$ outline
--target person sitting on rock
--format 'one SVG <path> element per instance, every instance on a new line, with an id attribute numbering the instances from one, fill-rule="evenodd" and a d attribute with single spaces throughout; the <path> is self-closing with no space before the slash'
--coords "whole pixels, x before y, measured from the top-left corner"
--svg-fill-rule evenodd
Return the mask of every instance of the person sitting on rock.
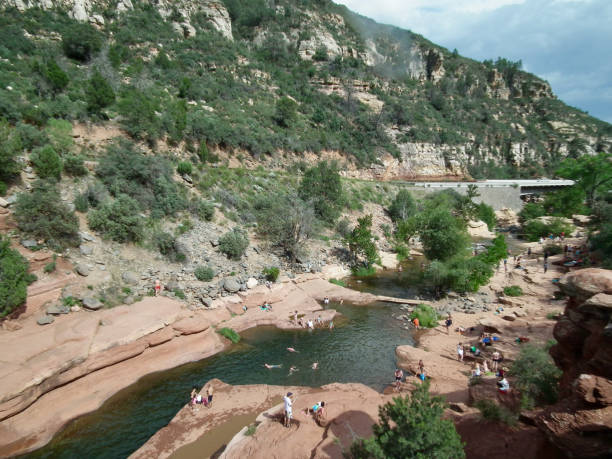
<path id="1" fill-rule="evenodd" d="M 477 362 L 476 362 L 472 371 L 472 377 L 480 377 L 481 375 L 481 371 L 480 364 Z"/>
<path id="2" fill-rule="evenodd" d="M 313 414 L 315 421 L 319 422 L 324 418 L 325 414 L 325 403 L 326 402 L 322 401 L 313 406 L 312 408 Z"/>
<path id="3" fill-rule="evenodd" d="M 505 377 L 506 376 L 501 376 L 503 377 L 500 377 L 497 383 L 498 388 L 500 393 L 505 394 L 509 392 L 510 388 L 510 387 L 509 383 Z"/>

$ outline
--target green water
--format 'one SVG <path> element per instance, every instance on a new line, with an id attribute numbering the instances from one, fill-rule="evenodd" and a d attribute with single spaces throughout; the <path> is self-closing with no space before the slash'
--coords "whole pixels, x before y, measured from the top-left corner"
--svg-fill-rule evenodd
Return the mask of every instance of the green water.
<path id="1" fill-rule="evenodd" d="M 395 367 L 395 346 L 413 343 L 410 332 L 400 327 L 400 322 L 390 317 L 398 306 L 388 305 L 357 306 L 330 304 L 345 316 L 336 322 L 335 330 L 295 331 L 283 331 L 270 327 L 262 327 L 244 332 L 242 341 L 228 351 L 208 359 L 145 377 L 136 384 L 118 393 L 95 412 L 76 420 L 54 438 L 50 444 L 26 456 L 33 458 L 119 458 L 126 457 L 141 446 L 158 430 L 167 424 L 186 403 L 192 386 L 201 386 L 213 377 L 231 384 L 266 384 L 318 386 L 333 382 L 360 382 L 379 390 L 392 381 Z M 282 368 L 270 370 L 264 368 L 263 363 L 282 364 Z M 293 364 L 300 370 L 290 375 L 288 370 Z M 313 371 L 310 367 L 313 362 L 319 362 L 319 370 Z M 299 353 L 288 353 L 286 347 L 294 347 Z"/>

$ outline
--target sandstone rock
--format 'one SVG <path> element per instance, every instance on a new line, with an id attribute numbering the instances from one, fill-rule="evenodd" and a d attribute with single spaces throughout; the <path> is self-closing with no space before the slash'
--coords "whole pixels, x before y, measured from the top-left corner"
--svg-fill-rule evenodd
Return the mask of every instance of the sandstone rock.
<path id="1" fill-rule="evenodd" d="M 0 207 L 1 207 L 5 208 L 9 206 L 9 202 L 4 199 L 0 197 Z"/>
<path id="2" fill-rule="evenodd" d="M 197 333 L 199 333 L 209 328 L 210 322 L 205 318 L 201 316 L 191 317 L 182 319 L 172 324 L 172 328 L 181 334 L 186 335 Z"/>
<path id="3" fill-rule="evenodd" d="M 136 273 L 132 271 L 126 271 L 122 273 L 122 281 L 130 285 L 136 285 L 138 284 L 140 280 L 140 276 Z"/>
<path id="4" fill-rule="evenodd" d="M 90 272 L 90 271 L 89 267 L 86 264 L 80 263 L 75 267 L 75 270 L 77 273 L 78 274 L 85 277 L 89 276 Z"/>
<path id="5" fill-rule="evenodd" d="M 479 319 L 479 324 L 483 326 L 491 332 L 493 333 L 502 334 L 501 329 L 506 325 L 503 320 L 498 318 L 489 317 L 485 318 Z"/>
<path id="6" fill-rule="evenodd" d="M 249 289 L 251 289 L 258 285 L 258 282 L 255 278 L 251 277 L 247 279 L 246 286 Z"/>
<path id="7" fill-rule="evenodd" d="M 231 293 L 235 293 L 241 290 L 241 285 L 236 278 L 230 277 L 227 278 L 223 280 L 223 288 L 227 291 Z"/>
<path id="8" fill-rule="evenodd" d="M 609 379 L 594 375 L 586 374 L 581 374 L 575 382 L 575 391 L 585 402 L 602 406 L 608 406 L 612 405 L 612 381 Z"/>
<path id="9" fill-rule="evenodd" d="M 589 216 L 576 214 L 571 216 L 574 223 L 575 224 L 579 226 L 584 226 L 588 225 L 591 221 L 591 217 Z"/>
<path id="10" fill-rule="evenodd" d="M 70 311 L 73 312 L 77 312 L 81 311 L 81 308 L 79 306 L 75 305 L 71 307 L 70 306 Z"/>
<path id="11" fill-rule="evenodd" d="M 90 242 L 95 242 L 95 238 L 88 233 L 86 232 L 79 232 L 81 239 Z"/>
<path id="12" fill-rule="evenodd" d="M 612 312 L 612 295 L 604 293 L 598 293 L 587 300 L 584 304 L 580 306 L 580 309 L 587 307 L 601 308 Z"/>
<path id="13" fill-rule="evenodd" d="M 53 323 L 55 319 L 54 318 L 53 316 L 49 315 L 43 315 L 37 319 L 37 324 L 40 325 L 45 325 Z"/>
<path id="14" fill-rule="evenodd" d="M 507 321 L 511 321 L 511 322 L 516 320 L 516 317 L 512 315 L 504 315 L 502 318 Z"/>
<path id="15" fill-rule="evenodd" d="M 470 408 L 465 404 L 461 402 L 457 402 L 453 403 L 450 403 L 449 406 L 451 410 L 461 413 L 464 413 L 470 411 Z"/>
<path id="16" fill-rule="evenodd" d="M 124 298 L 123 303 L 127 305 L 130 305 L 134 303 L 135 301 L 134 297 L 130 295 L 128 295 L 128 296 Z"/>
<path id="17" fill-rule="evenodd" d="M 503 296 L 498 298 L 498 301 L 502 304 L 513 307 L 522 307 L 524 306 L 524 302 L 516 299 L 515 298 L 505 297 Z"/>
<path id="18" fill-rule="evenodd" d="M 88 256 L 92 254 L 93 252 L 93 247 L 87 245 L 81 244 L 79 247 L 80 253 L 85 256 Z"/>
<path id="19" fill-rule="evenodd" d="M 568 296 L 576 298 L 580 303 L 598 293 L 612 294 L 612 271 L 598 268 L 588 268 L 575 271 L 570 273 L 561 278 L 559 282 L 560 287 Z"/>
<path id="20" fill-rule="evenodd" d="M 213 303 L 213 301 L 211 298 L 201 295 L 199 298 L 200 302 L 207 308 L 208 308 L 212 307 Z"/>
<path id="21" fill-rule="evenodd" d="M 527 313 L 523 310 L 520 309 L 513 311 L 513 314 L 517 317 L 526 317 L 527 315 Z"/>
<path id="22" fill-rule="evenodd" d="M 82 301 L 83 306 L 88 309 L 93 310 L 97 310 L 103 307 L 103 303 L 97 299 L 92 297 L 84 297 Z"/>
<path id="23" fill-rule="evenodd" d="M 495 237 L 495 233 L 489 231 L 487 224 L 485 222 L 478 220 L 480 221 L 468 221 L 467 225 L 467 229 L 470 236 L 473 237 L 489 238 L 491 239 Z"/>
<path id="24" fill-rule="evenodd" d="M 1 324 L 2 329 L 6 330 L 7 331 L 16 331 L 22 329 L 22 325 L 18 322 L 15 320 L 4 320 Z"/>

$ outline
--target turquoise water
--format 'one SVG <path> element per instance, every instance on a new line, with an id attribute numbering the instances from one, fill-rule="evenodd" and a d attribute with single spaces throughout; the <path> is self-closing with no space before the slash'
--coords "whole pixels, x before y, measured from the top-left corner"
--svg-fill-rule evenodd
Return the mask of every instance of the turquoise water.
<path id="1" fill-rule="evenodd" d="M 25 456 L 33 458 L 121 458 L 129 455 L 143 444 L 158 430 L 167 424 L 187 401 L 192 385 L 201 386 L 213 377 L 231 384 L 265 384 L 319 386 L 333 382 L 360 382 L 379 390 L 392 382 L 395 365 L 395 346 L 413 343 L 410 332 L 400 327 L 400 322 L 390 316 L 398 306 L 384 305 L 357 306 L 330 304 L 345 316 L 336 322 L 335 330 L 295 331 L 283 331 L 270 327 L 262 327 L 244 332 L 242 341 L 227 351 L 208 359 L 145 377 L 136 384 L 118 393 L 95 412 L 74 421 L 43 448 Z M 280 369 L 266 370 L 264 363 L 283 365 Z M 319 370 L 313 371 L 310 367 L 313 362 L 319 362 Z M 288 370 L 292 365 L 298 367 L 298 371 L 290 375 Z M 288 353 L 286 347 L 293 347 L 300 352 Z"/>

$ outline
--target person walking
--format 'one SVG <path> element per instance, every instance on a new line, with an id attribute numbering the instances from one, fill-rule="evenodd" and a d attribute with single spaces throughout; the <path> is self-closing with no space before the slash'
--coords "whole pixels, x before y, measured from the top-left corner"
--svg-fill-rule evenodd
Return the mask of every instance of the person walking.
<path id="1" fill-rule="evenodd" d="M 449 313 L 447 318 L 445 322 L 445 326 L 447 331 L 447 336 L 449 333 L 450 328 L 452 325 L 452 318 L 450 313 Z"/>
<path id="2" fill-rule="evenodd" d="M 548 260 L 544 261 L 544 266 L 543 264 L 544 269 L 544 273 L 546 273 L 548 269 L 548 261 L 546 261 Z"/>
<path id="3" fill-rule="evenodd" d="M 457 352 L 458 360 L 462 362 L 463 362 L 464 355 L 464 351 L 462 343 L 458 343 L 457 348 Z"/>

